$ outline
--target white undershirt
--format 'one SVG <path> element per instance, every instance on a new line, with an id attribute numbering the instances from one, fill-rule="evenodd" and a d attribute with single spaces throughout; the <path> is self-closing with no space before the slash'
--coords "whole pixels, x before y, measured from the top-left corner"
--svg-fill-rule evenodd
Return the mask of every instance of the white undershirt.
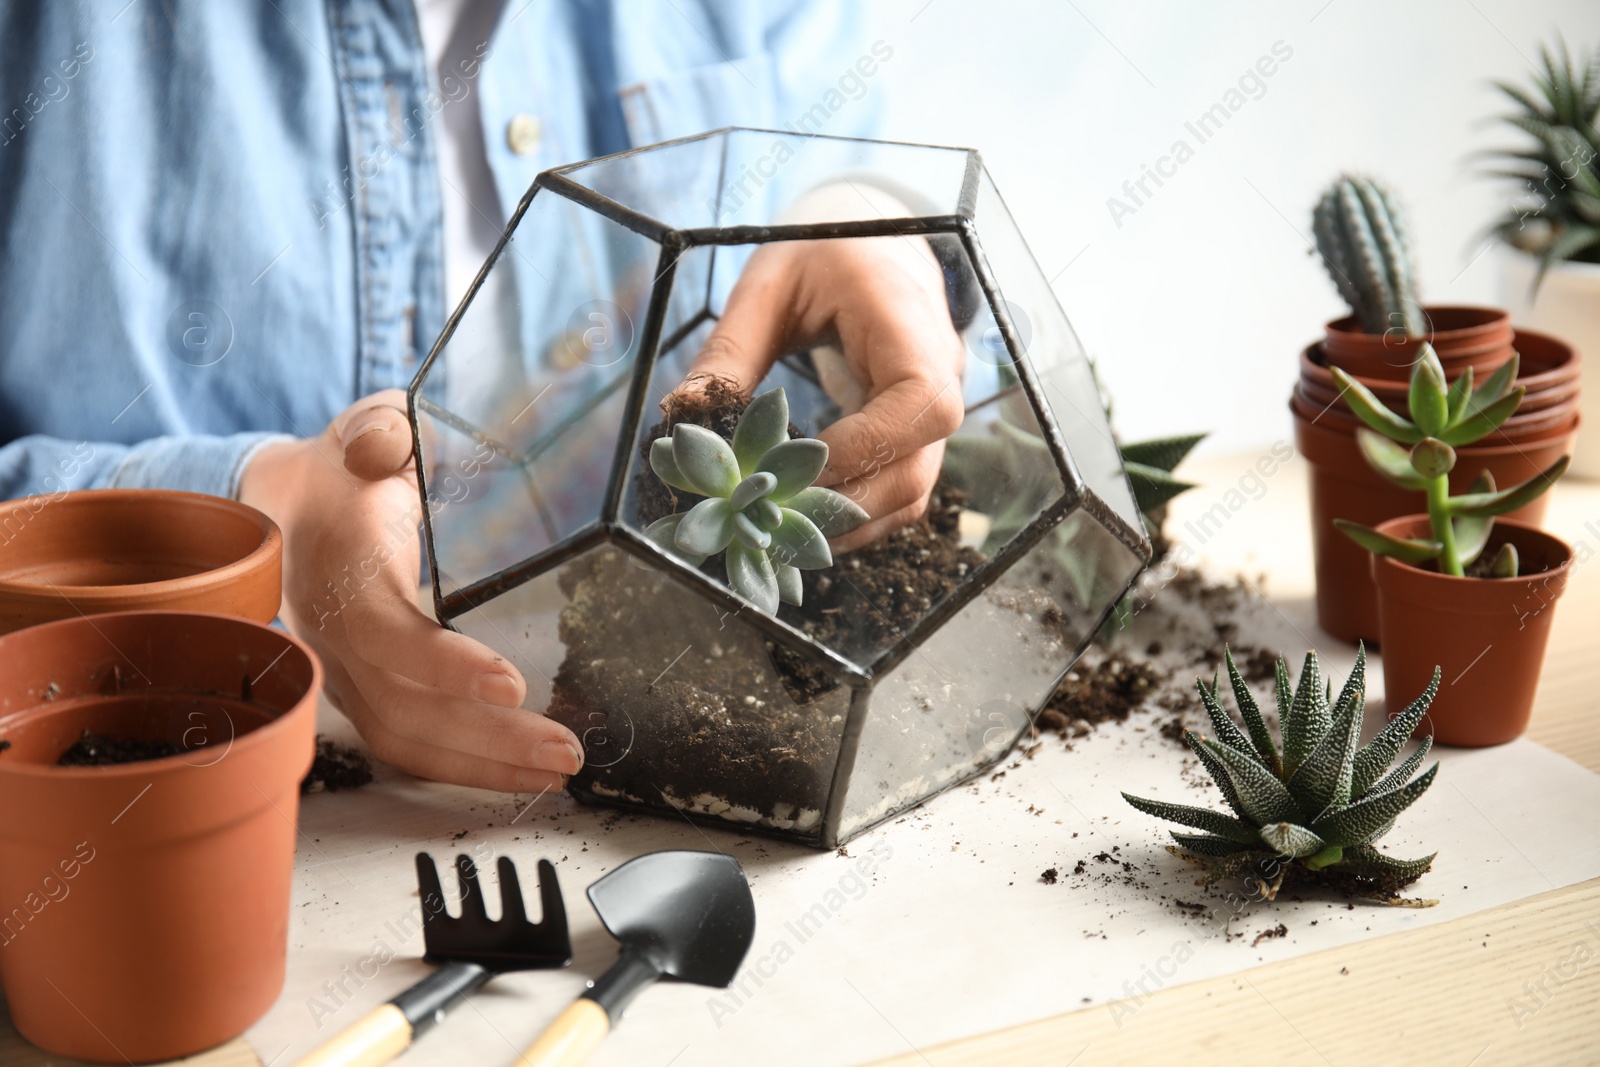
<path id="1" fill-rule="evenodd" d="M 505 222 L 489 162 L 478 98 L 481 69 L 474 78 L 464 77 L 460 65 L 463 60 L 478 61 L 484 42 L 491 40 L 502 0 L 414 0 L 428 68 L 444 104 L 430 121 L 436 153 L 442 208 L 446 313 L 453 311 L 495 246 Z"/>

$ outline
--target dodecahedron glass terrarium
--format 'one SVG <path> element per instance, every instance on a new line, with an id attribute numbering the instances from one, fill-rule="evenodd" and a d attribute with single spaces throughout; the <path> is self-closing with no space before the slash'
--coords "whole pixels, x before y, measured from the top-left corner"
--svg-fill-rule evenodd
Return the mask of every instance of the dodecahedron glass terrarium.
<path id="1" fill-rule="evenodd" d="M 519 205 L 500 243 L 410 387 L 436 611 L 441 622 L 486 643 L 516 663 L 529 682 L 528 707 L 563 720 L 583 740 L 587 762 L 570 786 L 584 800 L 675 814 L 831 847 L 991 766 L 1007 753 L 1148 559 L 1150 549 L 1086 355 L 975 151 L 732 128 L 542 173 Z M 696 391 L 696 408 L 669 405 L 752 254 L 769 241 L 927 240 L 943 273 L 952 324 L 964 343 L 963 424 L 949 440 L 928 514 L 915 525 L 804 574 L 802 603 L 765 612 L 730 587 L 718 558 L 697 566 L 644 536 L 652 522 L 687 509 L 699 498 L 665 489 L 649 461 L 650 444 L 684 419 L 726 432 L 745 400 Z M 824 368 L 828 351 L 785 351 L 762 383 L 741 383 L 745 395 L 783 386 L 794 431 L 812 437 L 844 416 L 850 402 Z"/>

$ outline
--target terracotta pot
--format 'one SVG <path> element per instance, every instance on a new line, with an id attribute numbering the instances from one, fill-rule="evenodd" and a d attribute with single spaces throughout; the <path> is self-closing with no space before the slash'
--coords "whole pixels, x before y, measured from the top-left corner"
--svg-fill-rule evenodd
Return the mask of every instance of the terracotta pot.
<path id="1" fill-rule="evenodd" d="M 1509 314 L 1497 308 L 1432 306 L 1422 309 L 1433 327 L 1427 337 L 1411 338 L 1393 333 L 1371 334 L 1363 332 L 1353 315 L 1326 324 L 1324 346 L 1329 364 L 1364 377 L 1403 381 L 1409 378 L 1416 351 L 1423 341 L 1431 341 L 1449 377 L 1471 364 L 1479 376 L 1491 373 L 1511 357 L 1512 333 Z"/>
<path id="2" fill-rule="evenodd" d="M 1583 352 L 1600 352 L 1600 264 L 1566 261 L 1551 265 L 1536 293 L 1532 287 L 1538 260 L 1513 248 L 1501 248 L 1499 255 L 1502 279 L 1501 294 L 1515 320 L 1559 336 Z M 1594 427 L 1600 423 L 1600 385 L 1586 391 L 1585 419 L 1590 427 L 1579 436 L 1569 477 L 1600 479 L 1600 440 Z"/>
<path id="3" fill-rule="evenodd" d="M 283 632 L 244 619 L 202 614 L 131 612 L 56 621 L 0 637 L 0 764 L 0 981 L 15 1027 L 30 1041 L 53 1054 L 101 1063 L 149 1062 L 185 1056 L 236 1037 L 264 1013 L 280 992 L 284 973 L 299 783 L 311 766 L 321 668 L 310 649 Z M 188 745 L 181 755 L 113 766 L 57 767 L 55 762 L 85 731 Z"/>
<path id="4" fill-rule="evenodd" d="M 1527 390 L 1514 418 L 1560 406 L 1577 409 L 1580 362 L 1576 350 L 1563 342 L 1543 334 L 1519 330 L 1514 333 L 1515 349 L 1523 356 L 1517 382 Z M 1300 388 L 1306 399 L 1318 409 L 1334 404 L 1344 413 L 1349 409 L 1327 365 L 1322 343 L 1310 344 L 1300 355 Z M 1398 413 L 1407 414 L 1408 382 L 1363 377 L 1355 374 L 1356 379 Z"/>
<path id="5" fill-rule="evenodd" d="M 1313 422 L 1291 403 L 1295 418 L 1296 447 L 1309 464 L 1309 489 L 1319 626 L 1337 638 L 1352 643 L 1361 638 L 1372 644 L 1380 643 L 1376 588 L 1371 579 L 1367 553 L 1332 526 L 1335 517 L 1371 525 L 1414 512 L 1422 502 L 1421 495 L 1390 484 L 1368 466 L 1351 434 L 1323 425 L 1327 418 Z M 1568 451 L 1575 433 L 1575 426 L 1541 440 L 1518 445 L 1474 445 L 1458 450 L 1458 463 L 1450 478 L 1452 492 L 1465 492 L 1481 470 L 1488 469 L 1502 488 L 1539 474 Z M 1549 504 L 1546 494 L 1508 517 L 1535 526 L 1541 523 Z"/>
<path id="6" fill-rule="evenodd" d="M 155 609 L 216 612 L 270 623 L 281 603 L 282 535 L 274 522 L 259 511 L 234 501 L 200 494 L 159 490 L 89 490 L 11 500 L 0 507 L 0 633 L 58 619 L 116 611 Z"/>
<path id="7" fill-rule="evenodd" d="M 1441 687 L 1419 731 L 1432 733 L 1437 743 L 1464 746 L 1501 745 L 1523 734 L 1529 720 L 1557 598 L 1563 593 L 1574 552 L 1565 542 L 1530 525 L 1497 519 L 1487 553 L 1510 541 L 1520 554 L 1523 576 L 1510 579 L 1457 578 L 1383 557 L 1371 557 L 1371 568 L 1378 588 L 1386 703 L 1391 717 L 1425 689 L 1436 665 L 1441 669 Z M 1378 529 L 1398 537 L 1420 537 L 1430 529 L 1426 515 L 1413 515 L 1387 521 Z"/>

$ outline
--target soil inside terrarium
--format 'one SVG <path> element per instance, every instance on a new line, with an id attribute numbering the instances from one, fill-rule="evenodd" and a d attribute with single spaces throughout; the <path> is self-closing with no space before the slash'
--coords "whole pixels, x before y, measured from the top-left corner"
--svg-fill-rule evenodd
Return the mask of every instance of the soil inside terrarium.
<path id="1" fill-rule="evenodd" d="M 651 803 L 671 797 L 719 815 L 735 808 L 735 817 L 804 823 L 807 800 L 820 806 L 827 794 L 850 694 L 826 670 L 800 655 L 762 639 L 760 653 L 737 645 L 757 640 L 747 626 L 706 648 L 696 648 L 690 638 L 704 629 L 705 601 L 689 593 L 641 612 L 639 601 L 659 578 L 631 559 L 615 554 L 567 567 L 560 582 L 569 601 L 560 614 L 560 635 L 568 652 L 554 681 L 550 714 L 585 738 L 589 763 L 573 782 L 581 791 L 603 780 L 602 788 Z M 867 547 L 837 557 L 833 569 L 803 572 L 803 606 L 783 606 L 780 617 L 829 647 L 887 648 L 986 559 L 959 541 L 958 523 L 964 496 L 941 484 L 922 519 Z M 748 401 L 727 382 L 713 379 L 664 403 L 664 418 L 646 433 L 631 494 L 641 526 L 693 506 L 701 498 L 666 487 L 648 468 L 648 445 L 685 421 L 730 438 Z M 704 572 L 721 582 L 724 564 L 721 554 L 706 561 Z M 616 745 L 617 762 L 608 762 L 605 745 Z M 659 664 L 665 667 L 656 678 L 645 676 Z M 632 620 L 619 638 L 619 620 Z M 603 644 L 612 655 L 594 655 Z"/>

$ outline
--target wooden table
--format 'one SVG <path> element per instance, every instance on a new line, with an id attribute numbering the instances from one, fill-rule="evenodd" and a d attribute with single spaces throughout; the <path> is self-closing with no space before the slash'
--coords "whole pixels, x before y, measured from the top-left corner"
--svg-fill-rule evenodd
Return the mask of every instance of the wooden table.
<path id="1" fill-rule="evenodd" d="M 1406 1062 L 1456 1065 L 1600 1063 L 1600 878 L 1445 923 L 1156 992 L 1133 1014 L 1108 1012 L 1100 1006 L 883 1060 L 881 1067 L 942 1067 L 1003 1063 L 1017 1067 L 1085 1067 L 1178 1057 L 1190 1065 L 1271 1062 L 1283 1066 Z M 1600 483 L 1565 482 L 1555 491 L 1546 527 L 1578 547 L 1580 560 L 1558 609 L 1529 736 L 1600 773 L 1600 639 Z M 1205 547 L 1213 561 L 1266 571 L 1272 596 L 1305 595 L 1310 588 L 1303 466 L 1295 460 L 1276 474 L 1250 523 L 1235 523 Z M 1256 459 L 1253 453 L 1195 460 L 1183 473 L 1207 486 L 1227 486 Z M 33 1067 L 72 1064 L 26 1045 L 0 1014 L 0 1064 Z M 198 1067 L 264 1067 L 243 1039 L 180 1062 Z M 1263 529 L 1293 533 L 1263 541 Z M 1181 527 L 1185 514 L 1181 498 L 1173 518 Z M 1584 965 L 1573 954 L 1580 944 L 1588 947 Z"/>

